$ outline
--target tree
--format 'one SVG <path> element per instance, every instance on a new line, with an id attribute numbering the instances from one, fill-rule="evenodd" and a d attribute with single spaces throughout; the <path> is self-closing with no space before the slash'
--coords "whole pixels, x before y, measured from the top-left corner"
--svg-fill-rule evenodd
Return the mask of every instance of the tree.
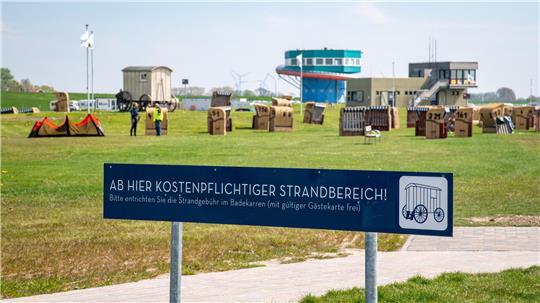
<path id="1" fill-rule="evenodd" d="M 505 87 L 501 87 L 503 88 L 499 88 L 496 92 L 497 99 L 500 101 L 507 102 L 512 102 L 516 101 L 516 96 L 513 90 L 509 88 Z"/>
<path id="2" fill-rule="evenodd" d="M 211 94 L 215 91 L 225 92 L 230 93 L 235 93 L 235 89 L 229 86 L 224 86 L 222 87 L 216 87 L 211 89 L 210 94 Z"/>
<path id="3" fill-rule="evenodd" d="M 1 90 L 4 91 L 21 91 L 21 85 L 16 81 L 8 68 L 1 68 L 0 72 L 1 74 Z"/>
<path id="4" fill-rule="evenodd" d="M 531 95 L 531 96 L 525 98 L 525 97 L 518 98 L 516 101 L 516 103 L 525 103 L 523 104 L 532 103 L 540 103 L 540 96 L 535 96 Z"/>
<path id="5" fill-rule="evenodd" d="M 255 92 L 256 92 L 258 96 L 271 96 L 273 93 L 270 91 L 262 87 L 260 87 L 255 90 Z"/>
<path id="6" fill-rule="evenodd" d="M 55 91 L 53 87 L 48 85 L 33 85 L 29 79 L 23 79 L 19 82 L 15 79 L 11 72 L 8 68 L 0 68 L 1 78 L 1 91 L 28 92 L 53 92 Z"/>
<path id="7" fill-rule="evenodd" d="M 1 75 L 1 79 L 2 83 L 5 83 L 14 79 L 13 75 L 12 75 L 10 70 L 7 68 L 1 68 L 0 71 Z"/>
<path id="8" fill-rule="evenodd" d="M 188 90 L 188 95 L 197 96 L 199 96 L 204 95 L 205 89 L 204 87 L 193 86 L 189 86 L 187 90 Z"/>
<path id="9" fill-rule="evenodd" d="M 22 79 L 20 83 L 24 92 L 32 92 L 34 91 L 34 87 L 29 79 Z"/>
<path id="10" fill-rule="evenodd" d="M 246 89 L 245 89 L 242 94 L 245 97 L 251 97 L 255 96 L 255 94 L 252 90 Z"/>
<path id="11" fill-rule="evenodd" d="M 50 93 L 55 91 L 54 87 L 47 85 L 43 85 L 39 86 L 39 91 L 46 93 Z"/>

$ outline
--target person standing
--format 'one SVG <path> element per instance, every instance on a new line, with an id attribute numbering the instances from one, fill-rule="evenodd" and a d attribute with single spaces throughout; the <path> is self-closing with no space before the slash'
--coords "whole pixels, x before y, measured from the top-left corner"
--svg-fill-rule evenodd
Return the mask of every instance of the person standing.
<path id="1" fill-rule="evenodd" d="M 138 107 L 136 103 L 132 106 L 132 107 L 130 111 L 131 117 L 131 123 L 130 136 L 136 136 L 137 125 L 139 120 Z"/>
<path id="2" fill-rule="evenodd" d="M 161 123 L 163 119 L 163 112 L 161 108 L 158 103 L 155 103 L 154 113 L 153 117 L 154 119 L 156 132 L 156 136 L 161 136 Z"/>

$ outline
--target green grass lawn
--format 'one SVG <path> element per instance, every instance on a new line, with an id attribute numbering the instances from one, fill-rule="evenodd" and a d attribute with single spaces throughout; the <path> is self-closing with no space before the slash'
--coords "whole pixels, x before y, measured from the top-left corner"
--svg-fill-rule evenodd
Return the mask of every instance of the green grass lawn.
<path id="1" fill-rule="evenodd" d="M 2 296 L 13 297 L 117 283 L 152 277 L 168 272 L 170 223 L 102 219 L 103 162 L 314 168 L 447 172 L 454 172 L 455 202 L 455 218 L 458 225 L 468 224 L 468 218 L 476 216 L 521 215 L 540 215 L 538 184 L 540 173 L 540 133 L 521 132 L 511 135 L 481 134 L 477 127 L 473 138 L 449 138 L 445 140 L 428 140 L 414 136 L 414 130 L 405 128 L 383 133 L 382 144 L 364 146 L 362 137 L 338 137 L 339 108 L 328 110 L 324 125 L 303 125 L 299 113 L 295 117 L 295 130 L 291 133 L 273 133 L 251 130 L 251 113 L 233 113 L 234 131 L 226 136 L 211 136 L 206 133 L 206 112 L 176 111 L 170 115 L 169 135 L 161 137 L 129 136 L 129 113 L 98 113 L 107 136 L 98 138 L 26 138 L 34 122 L 44 116 L 62 119 L 62 113 L 2 115 L 1 129 L 2 253 Z M 338 252 L 341 247 L 363 247 L 363 233 L 315 230 L 199 224 L 184 224 L 184 274 L 255 266 L 253 262 L 275 258 L 291 257 L 301 260 L 313 253 Z M 400 235 L 380 235 L 380 250 L 398 249 L 407 237 Z M 69 113 L 73 120 L 82 119 L 85 113 Z M 401 125 L 405 124 L 405 111 L 401 110 Z"/>
<path id="2" fill-rule="evenodd" d="M 378 287 L 378 297 L 380 303 L 388 302 L 397 303 L 448 302 L 517 302 L 538 302 L 540 295 L 540 267 L 535 266 L 525 269 L 512 269 L 497 273 L 475 274 L 453 273 L 445 273 L 433 279 L 426 279 L 422 277 L 414 277 L 403 283 L 396 283 Z M 365 294 L 363 289 L 354 288 L 349 290 L 339 291 L 331 291 L 321 297 L 309 296 L 302 299 L 300 303 L 330 303 L 334 302 L 345 303 L 358 303 L 365 302 Z"/>

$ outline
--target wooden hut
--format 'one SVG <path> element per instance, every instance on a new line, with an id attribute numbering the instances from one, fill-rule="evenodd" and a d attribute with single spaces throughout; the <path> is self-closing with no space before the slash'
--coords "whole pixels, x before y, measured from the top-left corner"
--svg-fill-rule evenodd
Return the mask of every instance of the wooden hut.
<path id="1" fill-rule="evenodd" d="M 391 131 L 392 120 L 391 111 L 389 106 L 371 106 L 367 108 L 366 117 L 367 125 L 371 125 L 372 129 L 382 131 Z"/>
<path id="2" fill-rule="evenodd" d="M 31 107 L 29 108 L 22 108 L 17 112 L 22 113 L 40 113 L 40 109 L 36 107 Z"/>
<path id="3" fill-rule="evenodd" d="M 231 105 L 231 101 L 232 93 L 224 91 L 215 91 L 212 93 L 211 106 L 213 108 L 217 108 L 217 107 L 221 108 L 225 111 L 226 115 L 226 131 L 228 132 L 232 132 L 232 126 L 231 109 L 232 109 Z"/>
<path id="4" fill-rule="evenodd" d="M 253 116 L 252 123 L 252 127 L 253 129 L 264 130 L 268 130 L 269 126 L 270 112 L 270 107 L 266 105 L 262 104 L 256 104 L 255 107 L 256 115 Z"/>
<path id="5" fill-rule="evenodd" d="M 326 107 L 326 104 L 322 103 L 309 102 L 305 103 L 304 114 L 303 123 L 310 124 L 320 124 L 322 125 L 324 121 L 324 111 Z"/>
<path id="6" fill-rule="evenodd" d="M 533 112 L 534 125 L 534 129 L 536 132 L 540 132 L 540 107 L 536 107 L 534 113 Z"/>
<path id="7" fill-rule="evenodd" d="M 426 123 L 427 113 L 429 109 L 429 107 L 417 107 L 415 111 L 417 116 L 415 122 L 415 136 L 425 136 L 426 134 Z"/>
<path id="8" fill-rule="evenodd" d="M 396 107 L 392 107 L 390 108 L 391 122 L 391 128 L 392 128 L 396 129 L 400 127 L 399 119 L 399 115 L 398 108 Z"/>
<path id="9" fill-rule="evenodd" d="M 496 121 L 497 117 L 504 117 L 504 104 L 487 104 L 489 105 L 482 106 L 479 111 L 480 115 L 480 121 L 483 129 L 483 133 L 497 133 Z"/>
<path id="10" fill-rule="evenodd" d="M 1 114 L 18 114 L 19 112 L 19 110 L 15 107 L 4 107 L 2 108 L 1 109 Z"/>
<path id="11" fill-rule="evenodd" d="M 512 120 L 514 124 L 516 129 L 527 130 L 533 127 L 534 123 L 534 114 L 535 108 L 532 106 L 522 106 L 518 107 L 515 107 L 512 112 Z"/>
<path id="12" fill-rule="evenodd" d="M 445 119 L 446 108 L 442 107 L 431 107 L 427 113 L 425 125 L 425 133 L 426 139 L 440 139 L 447 138 L 447 125 Z"/>
<path id="13" fill-rule="evenodd" d="M 131 99 L 125 101 L 138 101 L 144 108 L 154 102 L 159 102 L 162 106 L 166 105 L 168 108 L 170 103 L 176 102 L 173 98 L 171 92 L 171 77 L 172 69 L 165 66 L 129 66 L 121 70 L 123 73 L 123 89 L 122 93 L 126 94 L 125 99 Z"/>
<path id="14" fill-rule="evenodd" d="M 340 112 L 340 119 L 339 136 L 363 136 L 366 124 L 366 107 L 343 107 Z"/>
<path id="15" fill-rule="evenodd" d="M 293 111 L 292 107 L 282 106 L 272 106 L 270 111 L 269 130 L 271 132 L 281 131 L 282 132 L 289 132 L 293 130 Z"/>
<path id="16" fill-rule="evenodd" d="M 454 114 L 455 121 L 454 128 L 454 133 L 456 137 L 472 137 L 473 114 L 474 110 L 472 107 L 460 107 Z"/>
<path id="17" fill-rule="evenodd" d="M 407 128 L 415 128 L 417 115 L 416 109 L 417 108 L 412 106 L 407 108 L 407 112 L 406 121 Z"/>
<path id="18" fill-rule="evenodd" d="M 211 107 L 208 111 L 208 115 L 207 119 L 208 123 L 208 133 L 211 135 L 226 135 L 227 131 L 227 115 L 226 110 L 222 107 Z"/>
<path id="19" fill-rule="evenodd" d="M 69 94 L 66 92 L 55 92 L 57 99 L 55 103 L 55 111 L 58 112 L 68 112 L 70 111 L 69 102 Z"/>
<path id="20" fill-rule="evenodd" d="M 272 106 L 281 106 L 292 107 L 292 101 L 291 101 L 287 99 L 280 98 L 274 97 L 272 97 Z"/>

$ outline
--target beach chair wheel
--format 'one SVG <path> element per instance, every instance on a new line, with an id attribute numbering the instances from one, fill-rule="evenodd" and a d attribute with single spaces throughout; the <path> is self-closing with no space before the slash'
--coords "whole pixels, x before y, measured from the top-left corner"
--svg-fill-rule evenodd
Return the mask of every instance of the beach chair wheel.
<path id="1" fill-rule="evenodd" d="M 441 208 L 436 208 L 433 214 L 434 214 L 434 218 L 436 222 L 441 222 L 444 218 L 445 215 L 443 209 Z"/>
<path id="2" fill-rule="evenodd" d="M 402 216 L 407 219 L 408 217 L 407 211 L 407 207 L 405 204 L 402 209 Z"/>
<path id="3" fill-rule="evenodd" d="M 428 214 L 427 208 L 422 204 L 418 204 L 414 209 L 413 213 L 414 219 L 417 223 L 421 224 L 425 222 L 427 220 Z"/>

